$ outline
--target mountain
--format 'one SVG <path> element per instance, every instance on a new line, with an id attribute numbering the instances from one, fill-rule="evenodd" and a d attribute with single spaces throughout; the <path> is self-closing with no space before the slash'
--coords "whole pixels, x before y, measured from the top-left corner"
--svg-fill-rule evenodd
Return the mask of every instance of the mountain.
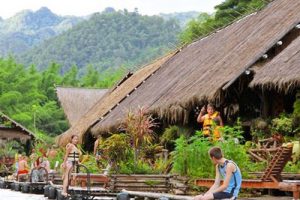
<path id="1" fill-rule="evenodd" d="M 71 28 L 78 23 L 84 20 L 83 18 L 71 16 L 59 16 L 53 13 L 46 7 L 43 7 L 35 12 L 28 10 L 24 10 L 18 13 L 14 16 L 5 20 L 0 19 L 0 56 L 5 56 L 10 53 L 17 54 L 25 51 L 31 47 L 43 41 L 59 34 Z"/>
<path id="2" fill-rule="evenodd" d="M 166 20 L 174 19 L 178 20 L 179 23 L 182 28 L 192 19 L 197 18 L 199 16 L 200 12 L 194 11 L 191 11 L 187 12 L 182 12 L 166 13 L 161 13 L 158 15 L 162 17 Z"/>
<path id="3" fill-rule="evenodd" d="M 157 16 L 144 16 L 137 13 L 139 12 L 129 12 L 126 10 L 117 12 L 113 9 L 106 9 L 105 12 L 93 14 L 89 19 L 82 22 L 70 29 L 55 37 L 49 39 L 22 54 L 17 57 L 18 61 L 27 65 L 32 64 L 37 65 L 38 69 L 45 69 L 50 63 L 54 61 L 62 66 L 62 72 L 68 70 L 72 65 L 76 64 L 80 70 L 90 64 L 100 69 L 105 69 L 111 67 L 129 66 L 134 66 L 143 64 L 162 54 L 172 47 L 173 48 L 178 42 L 178 34 L 181 30 L 177 22 L 173 19 L 169 20 L 165 20 L 161 17 Z"/>

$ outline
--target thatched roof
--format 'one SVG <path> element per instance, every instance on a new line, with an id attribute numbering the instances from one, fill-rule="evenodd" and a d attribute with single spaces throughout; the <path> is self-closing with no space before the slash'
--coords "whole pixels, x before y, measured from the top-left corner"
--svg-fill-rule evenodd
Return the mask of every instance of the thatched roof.
<path id="1" fill-rule="evenodd" d="M 290 90 L 295 88 L 300 87 L 300 35 L 298 38 L 293 41 L 288 47 L 264 66 L 261 67 L 256 70 L 256 74 L 253 80 L 250 84 L 251 87 L 259 87 L 263 89 L 274 89 L 286 92 Z"/>
<path id="2" fill-rule="evenodd" d="M 56 89 L 57 95 L 65 114 L 71 126 L 73 126 L 95 103 L 99 101 L 102 96 L 109 90 L 107 89 L 93 89 L 81 88 L 61 87 L 57 87 Z"/>
<path id="3" fill-rule="evenodd" d="M 60 145 L 64 145 L 72 134 L 77 134 L 82 139 L 86 132 L 91 132 L 94 134 L 98 134 L 102 132 L 114 131 L 124 119 L 126 113 L 129 109 L 134 110 L 141 106 L 147 107 L 149 111 L 156 114 L 162 119 L 171 122 L 182 123 L 186 123 L 194 105 L 207 100 L 214 100 L 219 96 L 221 88 L 227 83 L 235 79 L 261 58 L 261 56 L 271 48 L 283 37 L 299 23 L 300 19 L 300 0 L 276 0 L 271 3 L 263 10 L 252 14 L 209 36 L 201 39 L 189 45 L 176 54 L 168 56 L 142 69 L 133 75 L 94 106 L 72 127 L 60 137 L 58 141 Z"/>
<path id="4" fill-rule="evenodd" d="M 277 41 L 283 37 L 300 22 L 300 0 L 276 0 L 269 4 L 266 8 L 256 13 L 250 15 L 207 37 L 193 43 L 182 49 L 179 53 L 175 55 L 144 83 L 137 88 L 130 96 L 126 98 L 106 116 L 91 128 L 91 132 L 95 134 L 115 130 L 125 117 L 125 113 L 130 109 L 135 110 L 139 105 L 147 107 L 149 111 L 156 114 L 162 119 L 172 123 L 187 123 L 193 107 L 198 103 L 207 100 L 216 100 L 222 87 L 227 83 L 235 79 L 239 76 L 248 68 L 258 61 L 262 55 L 275 45 Z"/>
<path id="5" fill-rule="evenodd" d="M 173 56 L 175 52 L 169 54 L 165 56 L 142 68 L 133 74 L 129 74 L 118 84 L 113 88 L 97 103 L 81 118 L 77 122 L 77 123 L 64 133 L 57 138 L 57 142 L 60 146 L 64 146 L 70 139 L 71 135 L 75 134 L 81 136 L 94 124 L 98 122 L 101 117 L 106 115 L 112 109 L 124 99 L 127 95 L 131 93 L 140 85 L 160 67 L 163 63 L 167 62 L 169 58 Z"/>
<path id="6" fill-rule="evenodd" d="M 23 138 L 27 139 L 31 139 L 35 137 L 34 133 L 29 130 L 20 124 L 3 113 L 0 112 L 0 117 L 5 121 L 11 122 L 10 123 L 9 127 L 0 125 L 1 132 L 0 137 L 7 137 L 10 134 L 14 134 L 18 136 L 18 138 L 23 139 Z M 7 134 L 9 134 L 8 135 L 4 135 Z"/>

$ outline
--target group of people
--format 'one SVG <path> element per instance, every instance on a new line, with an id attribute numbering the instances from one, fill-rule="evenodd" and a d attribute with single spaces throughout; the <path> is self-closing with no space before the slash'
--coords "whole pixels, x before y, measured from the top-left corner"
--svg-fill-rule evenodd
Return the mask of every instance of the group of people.
<path id="1" fill-rule="evenodd" d="M 195 200 L 198 200 L 229 199 L 233 200 L 237 198 L 241 185 L 242 179 L 241 172 L 239 168 L 235 162 L 227 159 L 223 155 L 222 150 L 218 147 L 212 147 L 208 153 L 210 158 L 212 162 L 215 166 L 216 171 L 214 184 L 211 187 L 206 193 L 194 197 Z M 220 140 L 222 136 L 219 127 L 223 126 L 223 122 L 219 112 L 216 111 L 213 105 L 209 104 L 207 106 L 202 108 L 197 118 L 198 123 L 203 123 L 203 135 L 206 137 L 211 137 L 215 140 Z M 67 189 L 69 181 L 68 175 L 72 167 L 73 166 L 79 163 L 79 156 L 82 154 L 80 150 L 77 146 L 79 139 L 77 135 L 72 135 L 70 142 L 66 146 L 66 152 L 62 166 L 64 169 L 63 186 L 63 190 L 62 195 L 67 197 Z M 94 153 L 97 159 L 101 158 L 101 153 L 98 147 L 101 142 L 101 138 L 98 138 L 94 145 Z M 223 179 L 223 183 L 221 185 L 221 179 Z"/>
<path id="2" fill-rule="evenodd" d="M 33 148 L 31 155 L 29 157 L 22 155 L 17 155 L 16 158 L 16 176 L 19 181 L 25 178 L 26 180 L 26 175 L 30 175 L 28 174 L 31 173 L 31 181 L 33 182 L 37 182 L 44 181 L 44 177 L 46 173 L 48 173 L 52 172 L 50 168 L 50 163 L 48 159 L 48 157 L 49 157 L 53 156 L 53 152 L 54 151 L 50 150 L 46 153 L 42 153 L 39 157 Z"/>

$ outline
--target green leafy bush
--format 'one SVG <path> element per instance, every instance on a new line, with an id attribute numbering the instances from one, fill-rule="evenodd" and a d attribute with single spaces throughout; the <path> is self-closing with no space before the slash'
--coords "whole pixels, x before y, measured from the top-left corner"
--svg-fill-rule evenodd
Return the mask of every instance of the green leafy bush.
<path id="1" fill-rule="evenodd" d="M 173 167 L 172 172 L 177 173 L 181 175 L 186 175 L 191 177 L 206 178 L 214 178 L 215 170 L 213 165 L 208 154 L 209 149 L 214 146 L 218 146 L 222 149 L 225 158 L 232 160 L 239 166 L 244 177 L 248 177 L 249 176 L 247 172 L 256 171 L 260 171 L 264 169 L 265 165 L 260 163 L 253 163 L 251 162 L 244 146 L 237 142 L 236 138 L 242 139 L 241 133 L 242 133 L 240 125 L 233 127 L 224 127 L 226 135 L 227 140 L 221 141 L 213 142 L 206 138 L 203 138 L 201 132 L 196 132 L 195 136 L 188 139 L 183 136 L 176 140 L 176 147 L 174 152 L 172 152 L 173 160 Z"/>
<path id="2" fill-rule="evenodd" d="M 277 118 L 273 119 L 271 123 L 272 124 L 271 128 L 273 132 L 278 133 L 284 135 L 291 135 L 291 134 L 293 131 L 293 120 L 289 116 L 282 114 Z"/>
<path id="3" fill-rule="evenodd" d="M 132 149 L 131 149 L 129 137 L 125 134 L 114 134 L 108 138 L 100 145 L 100 149 L 102 149 L 104 158 L 108 159 L 114 169 L 112 170 L 117 170 L 119 164 L 127 160 L 132 154 Z"/>

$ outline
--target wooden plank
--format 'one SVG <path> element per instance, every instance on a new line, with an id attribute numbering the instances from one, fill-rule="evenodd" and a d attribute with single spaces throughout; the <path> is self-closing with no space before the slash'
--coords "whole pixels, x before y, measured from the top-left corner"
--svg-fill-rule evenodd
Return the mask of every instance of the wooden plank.
<path id="1" fill-rule="evenodd" d="M 145 192 L 140 192 L 134 191 L 122 190 L 122 192 L 127 193 L 132 196 L 139 197 L 145 197 L 158 199 L 162 197 L 165 197 L 174 200 L 192 200 L 195 198 L 191 196 L 175 195 L 174 195 L 166 193 L 161 193 Z"/>

